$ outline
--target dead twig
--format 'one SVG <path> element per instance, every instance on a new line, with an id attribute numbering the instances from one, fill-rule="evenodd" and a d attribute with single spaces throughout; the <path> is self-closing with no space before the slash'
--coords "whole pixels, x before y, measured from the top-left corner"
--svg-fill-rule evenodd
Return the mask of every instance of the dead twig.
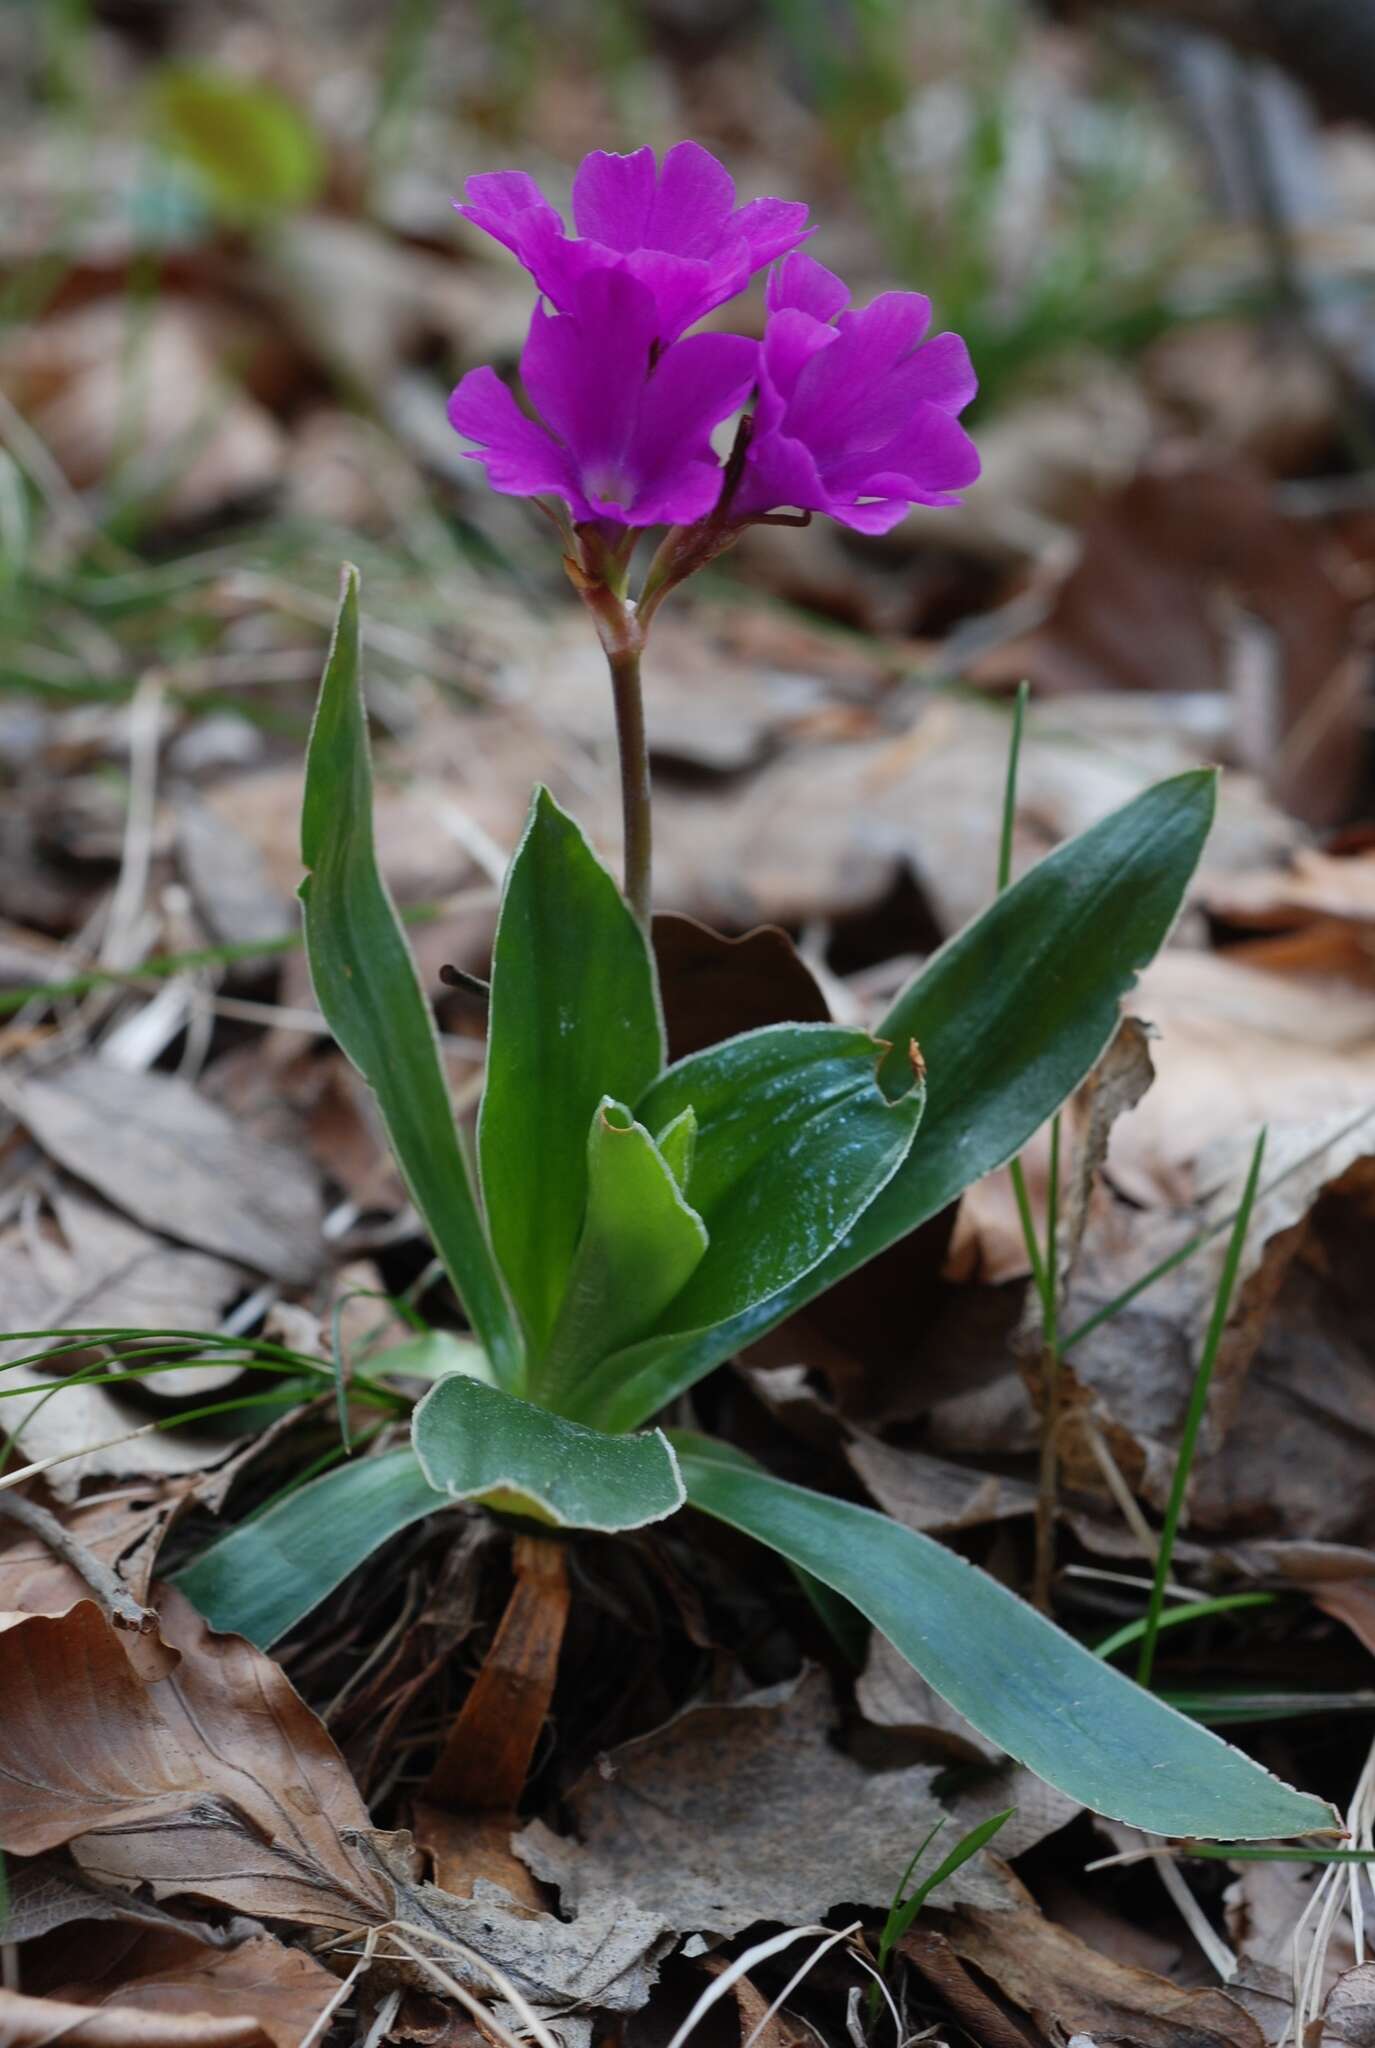
<path id="1" fill-rule="evenodd" d="M 104 1563 L 71 1535 L 55 1515 L 33 1502 L 13 1492 L 0 1493 L 0 1516 L 17 1523 L 39 1539 L 49 1550 L 79 1576 L 94 1595 L 113 1627 L 143 1635 L 151 1633 L 158 1625 L 157 1613 L 137 1602 L 115 1570 Z"/>

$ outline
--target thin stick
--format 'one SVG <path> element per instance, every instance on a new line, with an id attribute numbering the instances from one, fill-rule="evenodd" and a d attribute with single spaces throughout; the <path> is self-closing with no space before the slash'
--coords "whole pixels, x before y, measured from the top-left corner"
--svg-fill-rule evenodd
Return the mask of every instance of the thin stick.
<path id="1" fill-rule="evenodd" d="M 64 1463 L 147 1436 L 164 1425 L 152 1422 L 111 1438 L 67 1452 L 53 1455 L 26 1465 L 0 1478 L 0 1491 L 11 1490 L 29 1479 Z M 61 1391 L 60 1384 L 51 1391 Z M 185 1417 L 177 1417 L 175 1421 L 183 1421 Z"/>
<path id="2" fill-rule="evenodd" d="M 1256 1142 L 1246 1184 L 1224 1263 L 1182 1433 L 1169 1499 L 1164 1517 L 1137 1672 L 1138 1681 L 1144 1688 L 1150 1682 L 1170 1562 L 1213 1372 L 1234 1291 L 1247 1232 L 1256 1197 L 1267 1134 L 1263 1127 Z"/>
<path id="3" fill-rule="evenodd" d="M 157 1628 L 157 1614 L 136 1601 L 117 1573 L 77 1541 L 53 1513 L 15 1493 L 0 1494 L 0 1517 L 14 1521 L 34 1535 L 86 1584 L 115 1628 L 147 1634 Z"/>

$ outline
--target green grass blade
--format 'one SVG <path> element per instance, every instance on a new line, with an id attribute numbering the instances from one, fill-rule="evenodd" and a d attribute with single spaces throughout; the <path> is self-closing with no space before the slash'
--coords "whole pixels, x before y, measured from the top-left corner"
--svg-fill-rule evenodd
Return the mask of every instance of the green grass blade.
<path id="1" fill-rule="evenodd" d="M 1137 1680 L 1143 1687 L 1150 1683 L 1156 1644 L 1177 1531 L 1185 1499 L 1199 1432 L 1204 1418 L 1214 1365 L 1226 1324 L 1257 1191 L 1267 1135 L 1264 1127 L 1258 1136 L 1242 1198 L 1224 1262 L 1184 1424 L 1161 1533 L 1138 1662 Z"/>
<path id="2" fill-rule="evenodd" d="M 1182 1602 L 1159 1615 L 1156 1629 L 1164 1629 L 1238 1610 L 1275 1605 L 1279 1596 L 1274 1593 L 1258 1591 L 1231 1594 L 1203 1600 Z M 1094 1654 L 1105 1659 L 1141 1640 L 1147 1628 L 1147 1621 L 1144 1617 L 1124 1625 L 1094 1646 Z"/>

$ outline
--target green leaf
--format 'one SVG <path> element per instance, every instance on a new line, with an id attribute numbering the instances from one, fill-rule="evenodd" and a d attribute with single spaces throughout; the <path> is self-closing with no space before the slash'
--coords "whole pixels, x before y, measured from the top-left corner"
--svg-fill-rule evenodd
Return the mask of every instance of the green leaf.
<path id="1" fill-rule="evenodd" d="M 586 1216 L 566 1293 L 546 1355 L 530 1372 L 530 1392 L 543 1404 L 560 1411 L 582 1373 L 612 1349 L 645 1332 L 685 1284 L 707 1250 L 708 1236 L 701 1218 L 683 1199 L 676 1177 L 646 1129 L 623 1106 L 607 1099 L 598 1107 L 588 1139 L 588 1191 Z"/>
<path id="2" fill-rule="evenodd" d="M 430 1329 L 418 1332 L 367 1355 L 363 1362 L 370 1377 L 404 1377 L 434 1381 L 454 1371 L 492 1383 L 490 1363 L 482 1347 L 472 1340 L 445 1329 Z"/>
<path id="3" fill-rule="evenodd" d="M 235 220 L 248 220 L 308 205 L 323 185 L 327 167 L 323 143 L 298 105 L 267 84 L 209 68 L 176 66 L 163 71 L 155 83 L 153 107 L 155 129 L 163 146 L 189 166 L 219 212 Z"/>
<path id="4" fill-rule="evenodd" d="M 632 1436 L 609 1436 L 464 1376 L 452 1375 L 432 1387 L 414 1412 L 413 1441 L 421 1467 L 430 1482 L 453 1498 L 484 1498 L 489 1506 L 532 1515 L 558 1525 L 609 1532 L 640 1527 L 675 1513 L 685 1498 L 674 1452 L 661 1431 Z"/>
<path id="5" fill-rule="evenodd" d="M 604 1359 L 578 1390 L 576 1413 L 606 1428 L 632 1428 L 736 1348 L 735 1325 L 827 1258 L 906 1157 L 922 1115 L 923 1087 L 910 1073 L 908 1093 L 892 1103 L 878 1083 L 878 1063 L 886 1048 L 865 1033 L 833 1024 L 766 1026 L 686 1058 L 660 1078 L 636 1107 L 648 1128 L 668 1127 L 691 1105 L 698 1121 L 688 1192 L 709 1233 L 708 1251 L 644 1340 Z"/>
<path id="6" fill-rule="evenodd" d="M 413 1523 L 452 1504 L 448 1494 L 436 1492 L 426 1480 L 410 1448 L 352 1461 L 324 1474 L 281 1499 L 207 1548 L 174 1578 L 174 1582 L 216 1629 L 238 1632 L 264 1649 L 282 1637 L 384 1543 Z"/>
<path id="7" fill-rule="evenodd" d="M 877 1625 L 929 1684 L 982 1734 L 1046 1780 L 1095 1810 L 1158 1834 L 1253 1840 L 1333 1830 L 1336 1816 L 1323 1800 L 1289 1789 L 1241 1752 L 1147 1693 L 955 1552 L 871 1510 L 808 1491 L 720 1457 L 708 1439 L 673 1433 L 690 1503 L 767 1545 L 844 1595 Z"/>
<path id="8" fill-rule="evenodd" d="M 1089 1072 L 1117 1027 L 1120 1001 L 1167 937 L 1202 851 L 1214 812 L 1216 776 L 1200 769 L 1158 784 L 1048 856 L 936 953 L 877 1028 L 894 1045 L 880 1077 L 892 1092 L 905 1085 L 907 1044 L 917 1041 L 929 1072 L 929 1099 L 918 1144 L 831 1255 L 763 1304 L 739 1314 L 712 1338 L 715 1359 L 727 1357 L 947 1207 L 972 1183 L 1013 1157 Z M 692 1196 L 715 1236 L 715 1224 L 694 1183 Z"/>
<path id="9" fill-rule="evenodd" d="M 587 1137 L 594 1114 L 605 1096 L 633 1104 L 663 1065 L 663 1032 L 653 965 L 645 939 L 610 876 L 573 820 L 541 789 L 535 793 L 526 828 L 508 875 L 495 942 L 490 1002 L 487 1082 L 478 1127 L 481 1178 L 492 1242 L 537 1359 L 549 1341 L 570 1274 L 587 1200 Z"/>
<path id="10" fill-rule="evenodd" d="M 372 778 L 360 675 L 357 571 L 344 571 L 341 597 L 308 749 L 301 849 L 309 874 L 301 888 L 308 959 L 317 999 L 338 1043 L 372 1088 L 407 1187 L 500 1381 L 512 1384 L 520 1368 L 519 1342 L 481 1219 L 459 1142 L 433 1021 L 401 923 L 376 863 L 372 818 Z"/>
<path id="11" fill-rule="evenodd" d="M 656 1143 L 680 1190 L 686 1192 L 689 1183 L 695 1152 L 697 1132 L 697 1121 L 694 1109 L 690 1106 L 685 1109 L 658 1133 Z"/>

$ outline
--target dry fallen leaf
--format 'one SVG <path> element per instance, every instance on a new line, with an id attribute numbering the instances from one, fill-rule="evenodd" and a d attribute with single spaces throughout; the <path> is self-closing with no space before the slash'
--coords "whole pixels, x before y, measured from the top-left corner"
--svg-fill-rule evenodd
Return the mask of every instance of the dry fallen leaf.
<path id="1" fill-rule="evenodd" d="M 0 386 L 26 412 L 72 482 L 82 487 L 103 481 L 133 418 L 137 419 L 136 483 L 158 499 L 160 515 L 170 522 L 199 518 L 260 495 L 276 484 L 282 472 L 286 441 L 273 416 L 224 376 L 188 301 L 165 296 L 152 305 L 135 351 L 130 350 L 126 316 L 117 295 L 45 321 L 22 325 L 0 353 Z M 219 321 L 215 348 L 229 343 L 231 321 Z M 127 470 L 122 482 L 132 486 L 136 477 Z"/>
<path id="2" fill-rule="evenodd" d="M 240 2016 L 214 2017 L 207 2013 L 157 2015 L 138 2009 L 93 2010 L 88 2004 L 35 1997 L 0 1989 L 0 2038 L 8 2048 L 48 2048 L 58 2040 L 68 2048 L 270 2048 L 270 2038 L 255 2019 Z"/>
<path id="3" fill-rule="evenodd" d="M 679 1931 L 731 1935 L 762 1919 L 791 1924 L 818 1920 L 839 1903 L 887 1906 L 907 1860 L 944 1810 L 930 1790 L 936 1771 L 919 1767 L 872 1774 L 831 1745 L 835 1719 L 827 1678 L 814 1671 L 735 1704 L 691 1706 L 663 1729 L 622 1746 L 574 1786 L 567 1799 L 580 1839 L 561 1838 L 537 1821 L 516 1838 L 516 1850 L 540 1878 L 558 1885 L 563 1906 L 580 1914 L 613 1897 L 629 1897 Z M 975 1859 L 951 1880 L 951 1895 L 996 1906 L 1002 1894 L 984 1859 Z"/>
<path id="4" fill-rule="evenodd" d="M 44 1150 L 138 1221 L 173 1238 L 234 1259 L 285 1282 L 302 1283 L 314 1277 L 324 1259 L 321 1195 L 314 1175 L 298 1151 L 256 1138 L 187 1082 L 169 1073 L 120 1071 L 91 1058 L 72 1063 L 57 1074 L 10 1084 L 11 1105 Z"/>
<path id="5" fill-rule="evenodd" d="M 164 1587 L 158 1601 L 164 1638 L 182 1657 L 171 1675 L 147 1686 L 136 1679 L 99 1607 L 83 1599 L 62 1616 L 28 1616 L 9 1627 L 0 1684 L 0 1713 L 7 1731 L 8 1774 L 0 1788 L 0 1846 L 28 1855 L 68 1843 L 81 1868 L 98 1883 L 149 1886 L 155 1899 L 186 1893 L 260 1916 L 290 1918 L 311 1925 L 348 1929 L 386 1916 L 385 1897 L 377 1877 L 342 1843 L 341 1829 L 366 1827 L 367 1813 L 334 1744 L 273 1661 L 236 1636 L 216 1636 L 176 1591 Z"/>
<path id="6" fill-rule="evenodd" d="M 0 1233 L 0 1265 L 6 1330 L 57 1329 L 97 1325 L 213 1328 L 244 1282 L 239 1269 L 215 1257 L 168 1244 L 61 1185 L 51 1193 L 52 1216 L 12 1224 Z M 233 1444 L 192 1427 L 122 1440 L 149 1421 L 147 1406 L 137 1406 L 118 1385 L 67 1384 L 62 1375 L 94 1355 L 89 1351 L 22 1365 L 15 1362 L 45 1348 L 39 1341 L 0 1338 L 0 1422 L 17 1437 L 21 1458 L 63 1458 L 47 1477 L 53 1491 L 61 1500 L 74 1501 L 83 1481 L 103 1474 L 188 1475 L 224 1462 Z M 185 1370 L 218 1383 L 224 1376 L 223 1364 Z M 86 1455 L 73 1455 L 92 1445 L 105 1447 Z"/>
<path id="7" fill-rule="evenodd" d="M 1352 2048 L 1375 2048 L 1375 1964 L 1366 1963 L 1350 1970 L 1337 1982 L 1329 1995 L 1323 2018 L 1325 2026 Z"/>
<path id="8" fill-rule="evenodd" d="M 1008 2000 L 1032 2017 L 1047 2038 L 1059 2039 L 1061 2032 L 1136 2044 L 1141 2048 L 1179 2048 L 1183 2040 L 1199 2048 L 1266 2048 L 1259 2024 L 1224 1991 L 1184 1989 L 1151 1972 L 1102 1954 L 1040 1913 L 1028 1894 L 1019 1888 L 1021 1903 L 993 1914 L 971 1905 L 937 1913 L 938 1923 L 956 1954 L 982 1972 Z"/>
<path id="9" fill-rule="evenodd" d="M 390 1900 L 389 1914 L 406 1940 L 432 1954 L 478 1994 L 491 1996 L 494 1980 L 476 1963 L 464 1959 L 451 1947 L 455 1939 L 507 1974 L 540 2012 L 578 2005 L 625 2013 L 641 2009 L 650 1996 L 662 1961 L 676 1943 L 661 1916 L 631 1896 L 606 1894 L 590 1902 L 569 1920 L 526 1908 L 481 1874 L 474 1880 L 471 1897 L 416 1882 L 409 1836 L 371 1832 L 347 1837 L 386 1889 Z M 411 1973 L 416 1984 L 425 1984 L 424 1976 Z"/>
<path id="10" fill-rule="evenodd" d="M 183 1933 L 147 1932 L 120 1959 L 115 1983 L 80 1980 L 54 1988 L 51 2003 L 95 2008 L 110 2033 L 91 2032 L 91 2020 L 63 2039 L 138 2043 L 138 2048 L 204 2043 L 204 2048 L 259 2048 L 298 2048 L 337 1991 L 337 1980 L 312 1957 L 261 1932 L 231 1947 L 211 1948 Z"/>

